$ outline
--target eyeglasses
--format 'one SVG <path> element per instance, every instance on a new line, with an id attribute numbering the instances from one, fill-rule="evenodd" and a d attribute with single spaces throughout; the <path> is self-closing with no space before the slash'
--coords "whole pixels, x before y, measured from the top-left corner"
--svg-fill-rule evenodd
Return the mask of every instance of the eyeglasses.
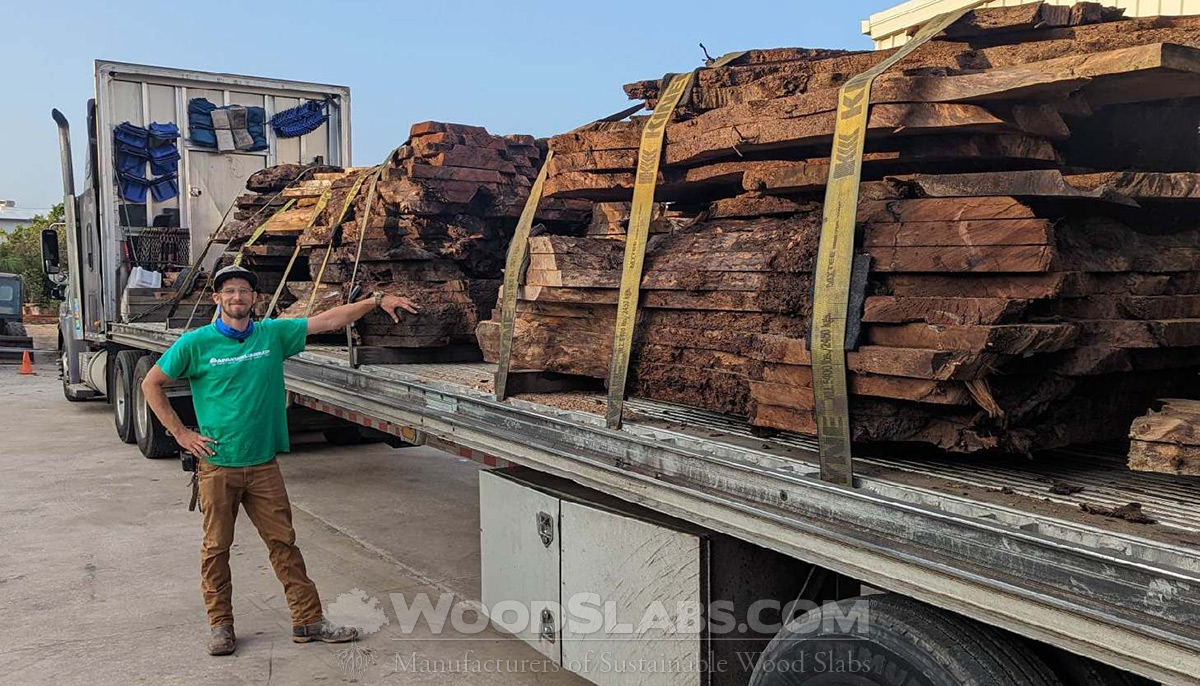
<path id="1" fill-rule="evenodd" d="M 220 294 L 224 296 L 232 296 L 237 295 L 246 296 L 254 292 L 253 289 L 247 288 L 225 288 L 220 291 Z"/>

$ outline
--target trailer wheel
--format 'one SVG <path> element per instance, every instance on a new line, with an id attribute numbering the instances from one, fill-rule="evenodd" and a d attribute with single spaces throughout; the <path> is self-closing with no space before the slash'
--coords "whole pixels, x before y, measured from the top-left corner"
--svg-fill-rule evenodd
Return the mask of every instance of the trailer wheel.
<path id="1" fill-rule="evenodd" d="M 123 350 L 116 353 L 114 360 L 112 377 L 110 381 L 109 392 L 114 411 L 114 422 L 118 437 L 125 443 L 132 444 L 137 442 L 133 416 L 133 380 L 138 359 L 145 355 L 141 351 Z"/>
<path id="2" fill-rule="evenodd" d="M 150 408 L 141 387 L 146 376 L 154 363 L 154 357 L 145 354 L 137 361 L 133 378 L 133 415 L 137 445 L 146 458 L 155 459 L 178 455 L 178 446 L 175 441 L 169 434 Z"/>
<path id="3" fill-rule="evenodd" d="M 878 595 L 853 598 L 827 604 L 809 612 L 784 627 L 767 646 L 756 665 L 750 682 L 751 686 L 851 684 L 864 686 L 918 683 L 933 686 L 1060 686 L 1059 680 L 1036 655 L 1008 635 L 978 623 L 899 595 Z"/>

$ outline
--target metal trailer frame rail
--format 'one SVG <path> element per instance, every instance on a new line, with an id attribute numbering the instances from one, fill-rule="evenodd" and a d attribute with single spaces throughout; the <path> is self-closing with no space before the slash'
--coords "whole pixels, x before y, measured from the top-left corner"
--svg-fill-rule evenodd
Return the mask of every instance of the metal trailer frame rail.
<path id="1" fill-rule="evenodd" d="M 1168 684 L 1200 684 L 1200 550 L 1167 545 L 1043 516 L 1045 525 L 1013 526 L 998 506 L 995 514 L 980 516 L 923 504 L 914 487 L 902 487 L 880 478 L 858 477 L 855 490 L 831 485 L 817 478 L 815 465 L 754 450 L 742 450 L 684 433 L 633 424 L 618 432 L 604 428 L 603 419 L 519 401 L 496 402 L 489 393 L 375 365 L 352 369 L 344 358 L 313 350 L 285 362 L 286 388 L 360 415 L 422 432 L 448 443 L 576 481 L 597 490 L 838 572 L 878 588 L 896 592 Z M 181 333 L 147 325 L 114 324 L 113 342 L 162 351 Z"/>

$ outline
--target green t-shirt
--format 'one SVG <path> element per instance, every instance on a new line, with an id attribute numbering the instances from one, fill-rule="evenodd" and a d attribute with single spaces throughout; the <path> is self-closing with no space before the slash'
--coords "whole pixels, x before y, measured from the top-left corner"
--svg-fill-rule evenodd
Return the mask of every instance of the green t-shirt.
<path id="1" fill-rule="evenodd" d="M 183 334 L 157 361 L 158 367 L 169 377 L 189 380 L 200 433 L 215 440 L 214 456 L 205 459 L 214 465 L 234 467 L 250 466 L 267 462 L 279 452 L 287 452 L 290 448 L 286 415 L 286 395 L 283 376 L 283 360 L 305 349 L 308 320 L 302 319 L 266 319 L 255 323 L 253 333 L 243 342 L 228 338 L 211 325 Z"/>

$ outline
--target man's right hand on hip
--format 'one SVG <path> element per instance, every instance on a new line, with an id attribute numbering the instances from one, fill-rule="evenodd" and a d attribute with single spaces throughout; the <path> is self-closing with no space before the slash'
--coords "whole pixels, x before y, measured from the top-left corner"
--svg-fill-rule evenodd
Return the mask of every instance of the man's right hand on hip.
<path id="1" fill-rule="evenodd" d="M 185 451 L 200 458 L 213 456 L 215 453 L 209 444 L 215 445 L 217 443 L 215 439 L 209 438 L 187 428 L 183 428 L 177 433 L 173 433 L 174 438 L 180 447 Z"/>

